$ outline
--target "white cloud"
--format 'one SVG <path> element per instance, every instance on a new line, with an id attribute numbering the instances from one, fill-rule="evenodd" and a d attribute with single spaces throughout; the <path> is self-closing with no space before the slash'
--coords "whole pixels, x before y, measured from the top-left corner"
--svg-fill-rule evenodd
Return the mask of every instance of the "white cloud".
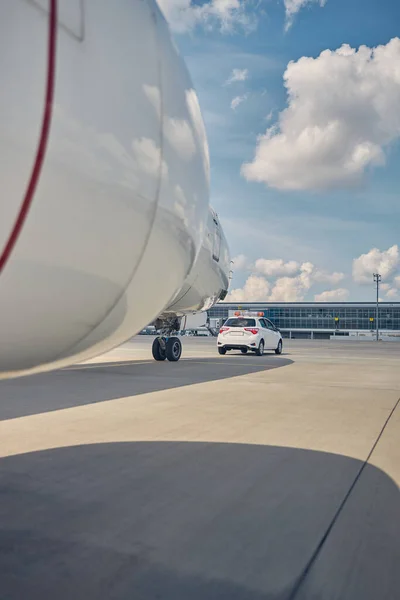
<path id="1" fill-rule="evenodd" d="M 256 260 L 255 265 L 255 271 L 268 277 L 272 277 L 288 275 L 295 275 L 299 271 L 300 265 L 295 261 L 291 261 L 285 262 L 281 259 L 265 259 L 261 258 Z"/>
<path id="2" fill-rule="evenodd" d="M 277 279 L 268 300 L 278 302 L 280 301 L 285 302 L 304 301 L 304 295 L 308 288 L 308 286 L 298 277 L 283 277 L 278 279 Z"/>
<path id="3" fill-rule="evenodd" d="M 248 263 L 247 258 L 245 255 L 241 254 L 233 258 L 233 269 L 236 271 L 244 270 L 248 267 Z"/>
<path id="4" fill-rule="evenodd" d="M 386 297 L 390 299 L 397 299 L 399 295 L 399 290 L 395 288 L 390 288 L 386 293 Z"/>
<path id="5" fill-rule="evenodd" d="M 241 255 L 234 260 L 239 260 L 240 268 L 246 268 L 253 271 L 257 274 L 263 275 L 269 278 L 300 275 L 304 278 L 305 276 L 310 277 L 312 282 L 320 282 L 329 283 L 334 285 L 338 283 L 345 277 L 344 273 L 339 272 L 329 273 L 321 269 L 316 268 L 312 263 L 307 262 L 302 264 L 294 260 L 290 260 L 286 262 L 282 259 L 270 259 L 258 258 L 252 266 L 244 255 Z"/>
<path id="6" fill-rule="evenodd" d="M 211 0 L 200 5 L 192 2 L 192 0 L 158 0 L 158 4 L 170 26 L 172 30 L 178 33 L 184 33 L 192 30 L 197 26 L 202 26 L 208 29 L 218 28 L 223 33 L 228 33 L 239 27 L 247 31 L 254 30 L 257 24 L 256 16 L 249 14 L 246 10 L 246 4 L 245 0 Z"/>
<path id="7" fill-rule="evenodd" d="M 382 275 L 382 279 L 384 280 L 392 276 L 400 265 L 400 260 L 399 249 L 397 245 L 394 245 L 385 251 L 381 251 L 375 247 L 368 252 L 353 260 L 353 278 L 357 283 L 366 284 L 373 284 L 373 273 L 379 273 Z"/>
<path id="8" fill-rule="evenodd" d="M 234 97 L 231 102 L 231 109 L 234 110 L 243 102 L 247 99 L 247 94 L 245 94 L 243 95 Z"/>
<path id="9" fill-rule="evenodd" d="M 234 301 L 255 301 L 260 300 L 277 302 L 282 301 L 291 302 L 304 300 L 305 296 L 312 286 L 316 283 L 322 282 L 337 283 L 345 276 L 341 273 L 334 273 L 330 274 L 320 269 L 316 268 L 314 264 L 310 262 L 305 262 L 300 264 L 295 261 L 291 261 L 285 262 L 281 259 L 257 259 L 253 267 L 255 271 L 247 280 L 243 288 L 233 290 L 229 296 L 229 300 Z M 264 276 L 277 279 L 272 285 Z M 257 293 L 257 297 L 251 295 Z"/>
<path id="10" fill-rule="evenodd" d="M 312 3 L 318 3 L 321 7 L 325 6 L 327 0 L 284 0 L 284 4 L 285 8 L 286 16 L 285 30 L 287 31 L 293 23 L 294 16 L 304 7 Z"/>
<path id="11" fill-rule="evenodd" d="M 294 277 L 284 277 L 277 279 L 270 295 L 270 301 L 302 301 L 307 293 L 315 283 L 324 282 L 335 284 L 345 277 L 343 273 L 334 273 L 330 274 L 322 270 L 318 269 L 310 262 L 301 263 L 299 274 Z M 323 293 L 332 294 L 341 290 L 331 290 Z"/>
<path id="12" fill-rule="evenodd" d="M 274 114 L 274 110 L 272 109 L 268 114 L 266 118 L 266 122 L 267 120 L 268 122 L 272 120 Z"/>
<path id="13" fill-rule="evenodd" d="M 226 82 L 226 85 L 229 85 L 235 82 L 241 82 L 247 80 L 248 78 L 249 72 L 248 74 L 248 69 L 240 69 L 234 68 L 230 76 Z"/>
<path id="14" fill-rule="evenodd" d="M 349 290 L 344 288 L 337 288 L 339 289 L 328 290 L 314 296 L 315 302 L 337 302 L 346 301 L 349 296 Z"/>
<path id="15" fill-rule="evenodd" d="M 319 282 L 329 283 L 333 285 L 338 284 L 345 277 L 344 273 L 340 272 L 328 273 L 322 270 L 316 269 L 313 274 L 314 281 Z"/>
<path id="16" fill-rule="evenodd" d="M 300 265 L 300 274 L 294 277 L 284 277 L 277 279 L 271 293 L 270 300 L 273 301 L 300 301 L 304 300 L 305 295 L 309 290 L 313 283 L 313 275 L 315 268 L 311 262 L 306 262 Z"/>
<path id="17" fill-rule="evenodd" d="M 247 280 L 243 288 L 233 289 L 228 295 L 226 300 L 234 302 L 259 301 L 267 300 L 270 288 L 268 281 L 263 277 L 255 275 L 251 275 Z"/>
<path id="18" fill-rule="evenodd" d="M 386 283 L 381 283 L 380 288 L 382 290 L 386 292 L 386 298 L 396 300 L 398 300 L 400 295 L 400 275 L 397 275 L 397 276 L 393 278 L 392 284 Z"/>
<path id="19" fill-rule="evenodd" d="M 335 51 L 325 50 L 316 58 L 304 57 L 288 64 L 284 77 L 288 95 L 288 107 L 279 114 L 278 123 L 267 130 L 265 135 L 259 136 L 253 161 L 242 165 L 242 174 L 248 180 L 262 182 L 277 189 L 296 190 L 319 190 L 340 187 L 351 187 L 360 183 L 368 168 L 385 164 L 385 148 L 400 137 L 400 69 L 400 38 L 394 38 L 387 44 L 372 49 L 362 45 L 357 51 L 346 44 Z"/>

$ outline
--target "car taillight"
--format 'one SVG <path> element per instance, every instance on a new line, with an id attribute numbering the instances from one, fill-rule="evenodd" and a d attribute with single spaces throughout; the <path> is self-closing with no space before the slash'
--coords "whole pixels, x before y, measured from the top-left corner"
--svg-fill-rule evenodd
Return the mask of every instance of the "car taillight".
<path id="1" fill-rule="evenodd" d="M 244 328 L 244 330 L 249 332 L 253 334 L 254 335 L 256 335 L 258 333 L 258 329 L 256 328 Z"/>
<path id="2" fill-rule="evenodd" d="M 220 328 L 219 333 L 222 333 L 229 330 L 229 328 L 227 327 L 221 327 L 221 330 Z"/>

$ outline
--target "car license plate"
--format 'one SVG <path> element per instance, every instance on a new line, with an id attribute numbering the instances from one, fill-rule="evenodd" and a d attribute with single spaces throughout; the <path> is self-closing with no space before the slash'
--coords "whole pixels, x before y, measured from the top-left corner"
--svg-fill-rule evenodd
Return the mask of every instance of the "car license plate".
<path id="1" fill-rule="evenodd" d="M 236 336 L 242 336 L 245 334 L 242 332 L 231 332 L 231 335 Z"/>

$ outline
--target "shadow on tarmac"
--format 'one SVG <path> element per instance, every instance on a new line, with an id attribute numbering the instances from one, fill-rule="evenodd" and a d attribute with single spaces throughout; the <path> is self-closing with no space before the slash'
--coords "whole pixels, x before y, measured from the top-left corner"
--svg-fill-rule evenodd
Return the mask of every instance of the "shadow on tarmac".
<path id="1" fill-rule="evenodd" d="M 216 381 L 247 374 L 256 373 L 289 365 L 294 362 L 290 359 L 272 355 L 262 357 L 242 357 L 202 358 L 185 359 L 176 363 L 148 361 L 130 361 L 81 365 L 63 370 L 0 382 L 0 420 L 4 420 L 105 401 L 211 381 Z"/>
<path id="2" fill-rule="evenodd" d="M 84 599 L 109 600 L 326 600 L 394 600 L 400 596 L 400 509 L 398 488 L 384 472 L 370 465 L 366 466 L 311 568 L 299 586 L 300 578 L 364 463 L 347 457 L 299 449 L 239 444 L 173 442 L 134 442 L 91 445 L 57 449 L 4 458 L 0 462 L 0 551 L 1 597 L 10 600 Z"/>

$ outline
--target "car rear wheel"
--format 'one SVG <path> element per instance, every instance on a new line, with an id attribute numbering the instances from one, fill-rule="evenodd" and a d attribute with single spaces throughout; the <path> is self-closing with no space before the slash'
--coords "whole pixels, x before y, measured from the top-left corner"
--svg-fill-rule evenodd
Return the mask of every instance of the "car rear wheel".
<path id="1" fill-rule="evenodd" d="M 282 340 L 279 340 L 279 342 L 277 348 L 275 350 L 275 354 L 279 355 L 282 354 L 282 349 L 283 347 Z"/>
<path id="2" fill-rule="evenodd" d="M 256 351 L 256 355 L 258 356 L 262 356 L 264 353 L 264 342 L 265 341 L 261 340 L 259 345 Z"/>
<path id="3" fill-rule="evenodd" d="M 247 348 L 241 348 L 241 353 L 243 354 L 247 354 L 248 350 Z"/>
<path id="4" fill-rule="evenodd" d="M 218 351 L 220 355 L 225 355 L 226 353 L 226 349 L 222 347 L 220 347 L 219 346 Z"/>

